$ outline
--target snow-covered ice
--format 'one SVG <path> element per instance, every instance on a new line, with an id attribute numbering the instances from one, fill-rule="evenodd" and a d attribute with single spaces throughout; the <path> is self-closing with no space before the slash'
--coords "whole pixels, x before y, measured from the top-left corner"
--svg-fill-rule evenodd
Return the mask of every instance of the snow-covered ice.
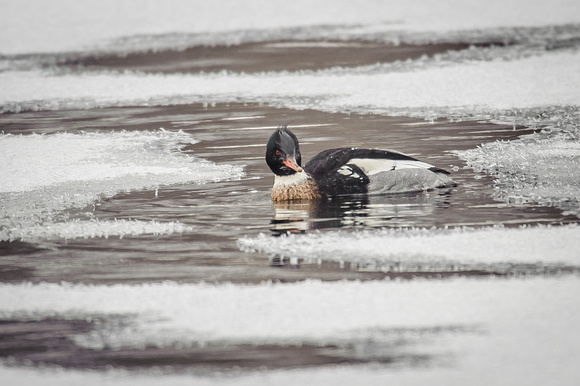
<path id="1" fill-rule="evenodd" d="M 32 320 L 48 318 L 84 319 L 125 317 L 128 322 L 119 324 L 117 329 L 76 336 L 77 343 L 91 348 L 120 347 L 166 346 L 220 342 L 260 344 L 335 344 L 373 342 L 379 343 L 392 338 L 387 331 L 402 328 L 454 327 L 456 332 L 432 339 L 419 340 L 406 349 L 453 360 L 453 365 L 400 370 L 359 367 L 335 368 L 330 374 L 328 368 L 248 374 L 239 378 L 224 378 L 232 384 L 278 382 L 288 385 L 310 373 L 319 385 L 336 376 L 335 370 L 361 381 L 383 382 L 387 378 L 411 383 L 423 380 L 439 384 L 509 384 L 552 383 L 570 385 L 578 378 L 580 303 L 575 295 L 580 289 L 578 277 L 561 278 L 503 279 L 473 279 L 353 282 L 326 283 L 313 281 L 292 284 L 224 285 L 162 283 L 158 284 L 97 286 L 46 284 L 0 285 L 0 316 Z M 74 373 L 57 374 L 56 379 L 77 379 Z M 224 382 L 223 377 L 205 379 L 207 383 Z M 175 380 L 169 377 L 155 380 L 171 384 Z M 122 375 L 109 374 L 113 381 L 126 378 Z M 10 375 L 10 370 L 3 368 L 2 373 Z"/>
<path id="2" fill-rule="evenodd" d="M 0 240 L 62 237 L 67 238 L 150 233 L 164 233 L 189 228 L 167 224 L 135 222 L 82 221 L 66 222 L 58 221 L 64 210 L 73 208 L 81 209 L 103 198 L 134 190 L 154 189 L 164 185 L 191 183 L 203 183 L 242 177 L 244 171 L 238 166 L 220 165 L 179 152 L 185 145 L 197 142 L 188 133 L 160 130 L 152 131 L 97 132 L 91 133 L 60 133 L 52 135 L 22 135 L 0 134 L 0 174 L 2 178 L 0 189 Z"/>
<path id="3" fill-rule="evenodd" d="M 573 215 L 580 216 L 580 140 L 579 142 L 580 129 L 577 123 L 579 115 L 577 110 L 570 112 L 568 116 L 558 122 L 560 127 L 556 128 L 549 126 L 541 133 L 524 136 L 519 141 L 503 142 L 495 142 L 484 144 L 477 148 L 456 153 L 467 161 L 468 165 L 478 172 L 486 172 L 496 177 L 496 187 L 495 198 L 510 203 L 518 203 L 535 202 L 549 206 L 556 206 Z"/>
<path id="4" fill-rule="evenodd" d="M 291 2 L 280 1 L 252 0 L 241 3 L 235 0 L 220 0 L 209 3 L 202 1 L 173 0 L 160 3 L 155 1 L 115 0 L 85 1 L 82 5 L 72 0 L 56 0 L 49 3 L 32 0 L 19 1 L 3 0 L 0 20 L 3 32 L 0 36 L 0 54 L 75 51 L 93 49 L 120 38 L 143 35 L 159 35 L 175 33 L 188 33 L 207 34 L 232 33 L 235 42 L 245 30 L 260 30 L 263 36 L 282 28 L 329 26 L 351 26 L 362 32 L 383 32 L 394 31 L 400 34 L 406 31 L 420 32 L 428 34 L 519 26 L 545 26 L 577 23 L 580 18 L 580 6 L 574 0 L 555 0 L 548 3 L 540 0 L 515 0 L 508 4 L 499 0 L 466 3 L 454 0 L 441 0 L 435 7 L 424 1 L 392 1 L 386 2 L 371 0 L 352 2 L 347 0 L 311 2 L 306 0 L 299 0 Z M 339 31 L 334 31 L 334 35 L 340 35 Z"/>
<path id="5" fill-rule="evenodd" d="M 249 101 L 275 102 L 292 107 L 315 108 L 334 111 L 393 113 L 405 108 L 424 115 L 436 107 L 449 114 L 458 111 L 481 113 L 503 109 L 541 107 L 559 105 L 580 105 L 580 97 L 576 91 L 580 88 L 580 54 L 576 52 L 559 52 L 512 61 L 497 60 L 407 72 L 361 73 L 331 72 L 281 75 L 277 73 L 252 75 L 234 74 L 190 75 L 168 75 L 128 73 L 102 73 L 77 75 L 49 74 L 39 71 L 12 72 L 0 73 L 0 83 L 4 91 L 0 97 L 0 103 L 6 111 L 37 109 L 81 108 L 160 103 L 202 102 L 206 101 L 227 102 L 243 99 Z"/>
<path id="6" fill-rule="evenodd" d="M 150 132 L 139 131 L 82 133 L 78 134 L 66 133 L 59 133 L 52 135 L 16 135 L 4 134 L 0 136 L 0 148 L 3 182 L 0 192 L 20 192 L 29 191 L 44 187 L 73 182 L 82 184 L 97 181 L 108 180 L 112 190 L 116 191 L 124 189 L 149 188 L 163 184 L 192 181 L 202 182 L 232 177 L 240 173 L 240 169 L 216 165 L 178 151 L 183 147 L 196 142 L 190 135 L 183 132 L 172 132 L 159 130 Z M 115 187 L 115 181 L 123 181 L 123 186 Z M 135 177 L 134 183 L 127 180 Z M 66 152 L 58 151 L 67 148 Z"/>
<path id="7" fill-rule="evenodd" d="M 485 269 L 485 267 L 518 264 L 531 264 L 539 267 L 564 265 L 579 267 L 580 263 L 578 252 L 580 245 L 580 227 L 575 225 L 560 227 L 537 226 L 522 228 L 489 227 L 485 228 L 427 229 L 390 229 L 355 232 L 337 231 L 284 236 L 276 238 L 263 234 L 253 238 L 242 238 L 237 243 L 242 250 L 256 251 L 283 258 L 300 258 L 312 261 L 322 260 L 352 262 L 387 270 L 403 266 L 406 270 L 413 266 L 433 270 L 456 265 L 463 265 Z"/>

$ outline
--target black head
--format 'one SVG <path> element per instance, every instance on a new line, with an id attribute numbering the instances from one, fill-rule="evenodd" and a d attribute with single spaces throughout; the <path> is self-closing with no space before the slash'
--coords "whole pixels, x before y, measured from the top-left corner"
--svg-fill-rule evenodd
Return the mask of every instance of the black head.
<path id="1" fill-rule="evenodd" d="M 267 146 L 265 158 L 268 165 L 275 174 L 281 176 L 288 176 L 302 171 L 301 164 L 301 154 L 297 137 L 285 126 L 281 126 L 272 134 L 267 144 Z"/>

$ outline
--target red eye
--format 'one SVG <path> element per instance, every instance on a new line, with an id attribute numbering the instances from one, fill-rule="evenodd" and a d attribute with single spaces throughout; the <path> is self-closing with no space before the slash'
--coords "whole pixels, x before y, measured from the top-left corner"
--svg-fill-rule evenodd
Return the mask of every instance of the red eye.
<path id="1" fill-rule="evenodd" d="M 276 150 L 275 154 L 279 156 L 280 154 L 281 156 L 281 152 L 278 150 Z"/>

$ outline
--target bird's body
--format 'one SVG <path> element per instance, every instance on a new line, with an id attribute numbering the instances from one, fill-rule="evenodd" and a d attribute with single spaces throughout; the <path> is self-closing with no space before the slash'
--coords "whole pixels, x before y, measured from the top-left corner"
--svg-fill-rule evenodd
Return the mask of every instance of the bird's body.
<path id="1" fill-rule="evenodd" d="M 287 127 L 280 127 L 270 138 L 267 145 L 266 162 L 275 175 L 275 179 L 272 195 L 272 201 L 313 200 L 348 194 L 381 194 L 415 192 L 453 185 L 447 171 L 398 152 L 388 150 L 347 148 L 330 149 L 317 154 L 302 169 L 301 164 L 301 155 L 297 138 Z"/>

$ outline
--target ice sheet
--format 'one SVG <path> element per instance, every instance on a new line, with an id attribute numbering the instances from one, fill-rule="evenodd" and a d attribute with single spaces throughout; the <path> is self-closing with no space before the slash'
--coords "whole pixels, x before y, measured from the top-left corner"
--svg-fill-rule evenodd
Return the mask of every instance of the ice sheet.
<path id="1" fill-rule="evenodd" d="M 77 219 L 67 221 L 51 223 L 46 221 L 42 225 L 38 224 L 16 227 L 10 227 L 4 230 L 0 233 L 0 237 L 12 240 L 16 239 L 26 241 L 42 239 L 42 240 L 59 239 L 91 238 L 100 237 L 107 238 L 113 236 L 121 238 L 128 236 L 151 235 L 168 235 L 187 232 L 193 232 L 195 228 L 176 222 L 164 222 L 120 219 L 110 220 L 82 220 Z"/>
<path id="2" fill-rule="evenodd" d="M 580 105 L 580 95 L 576 92 L 580 87 L 580 54 L 573 51 L 532 57 L 514 61 L 497 60 L 471 63 L 440 68 L 427 68 L 422 71 L 369 73 L 328 73 L 317 74 L 272 74 L 250 75 L 229 74 L 199 75 L 148 75 L 133 73 L 114 74 L 52 75 L 37 71 L 0 73 L 0 85 L 4 91 L 0 97 L 0 103 L 4 111 L 17 111 L 29 109 L 82 108 L 136 104 L 201 102 L 208 101 L 233 101 L 238 100 L 276 102 L 292 107 L 325 109 L 333 111 L 396 112 L 402 109 L 414 109 L 416 114 L 426 115 L 430 109 L 437 108 L 452 112 L 460 108 L 466 112 L 559 105 Z"/>
<path id="3" fill-rule="evenodd" d="M 175 0 L 165 2 L 125 0 L 121 1 L 103 0 L 84 1 L 82 5 L 70 0 L 62 0 L 47 2 L 29 0 L 24 2 L 4 0 L 2 6 L 0 44 L 0 53 L 7 54 L 66 51 L 77 51 L 84 48 L 102 46 L 105 42 L 128 36 L 179 33 L 215 33 L 233 32 L 232 37 L 242 35 L 244 30 L 262 30 L 294 27 L 351 25 L 367 33 L 379 33 L 387 31 L 443 32 L 517 26 L 542 26 L 558 24 L 575 23 L 580 22 L 580 7 L 576 1 L 566 0 L 555 0 L 548 3 L 538 0 L 528 1 L 522 0 L 512 1 L 508 4 L 499 0 L 466 3 L 454 0 L 441 0 L 435 7 L 427 0 L 378 2 L 374 0 L 365 0 L 354 3 L 347 0 L 314 3 L 304 0 L 290 2 L 257 0 L 246 1 L 242 4 L 234 0 L 223 0 L 211 2 Z"/>
<path id="4" fill-rule="evenodd" d="M 146 342 L 158 346 L 226 340 L 233 342 L 312 342 L 339 341 L 369 336 L 378 339 L 381 328 L 490 324 L 497 323 L 497 313 L 487 314 L 472 306 L 462 310 L 458 303 L 473 301 L 483 308 L 514 308 L 512 313 L 522 312 L 534 314 L 538 310 L 555 308 L 566 304 L 570 307 L 563 316 L 566 322 L 580 317 L 576 314 L 579 304 L 573 295 L 580 282 L 574 277 L 520 280 L 498 279 L 458 279 L 438 281 L 422 280 L 410 281 L 338 282 L 330 283 L 311 281 L 292 284 L 225 285 L 164 283 L 133 285 L 80 285 L 43 283 L 35 285 L 26 283 L 13 285 L 0 284 L 0 313 L 3 318 L 17 317 L 34 320 L 47 317 L 83 318 L 111 315 L 125 315 L 132 321 L 125 329 L 109 331 L 106 336 L 88 335 L 82 339 L 85 345 L 117 347 L 136 347 Z M 561 294 L 554 304 L 543 304 L 547 297 L 558 297 L 553 294 Z M 529 304 L 509 304 L 515 297 L 521 297 Z M 315 314 L 318 316 L 297 322 L 297 318 Z M 515 292 L 500 296 L 502 289 Z M 442 306 L 446 312 L 436 312 Z M 484 289 L 492 293 L 478 293 Z M 527 293 L 526 288 L 537 288 Z"/>
<path id="5" fill-rule="evenodd" d="M 3 182 L 0 192 L 19 192 L 35 190 L 39 188 L 74 182 L 82 185 L 94 181 L 108 181 L 113 190 L 130 190 L 142 187 L 149 187 L 184 181 L 203 182 L 240 176 L 241 168 L 224 165 L 217 165 L 201 159 L 193 157 L 179 151 L 184 145 L 197 143 L 190 135 L 181 131 L 175 132 L 160 130 L 151 132 L 135 131 L 81 133 L 59 133 L 52 135 L 16 135 L 4 134 L 0 135 L 0 170 Z"/>
<path id="6" fill-rule="evenodd" d="M 407 269 L 430 270 L 447 269 L 455 265 L 465 265 L 472 268 L 507 267 L 516 264 L 527 264 L 542 267 L 563 265 L 567 266 L 580 267 L 580 259 L 578 252 L 580 245 L 580 227 L 573 225 L 561 227 L 546 227 L 506 228 L 502 227 L 438 229 L 394 229 L 354 232 L 337 231 L 284 236 L 275 238 L 265 234 L 252 238 L 247 237 L 239 240 L 238 245 L 243 251 L 255 251 L 282 258 L 304 259 L 308 261 L 325 260 L 347 262 L 355 262 L 374 269 L 390 270 Z"/>
<path id="7" fill-rule="evenodd" d="M 331 373 L 324 367 L 311 370 L 266 372 L 231 378 L 212 377 L 211 382 L 264 382 L 273 380 L 300 379 L 308 374 L 314 377 L 314 384 L 323 384 L 340 372 L 361 380 L 379 381 L 383 378 L 414 381 L 432 379 L 438 384 L 493 384 L 500 380 L 513 384 L 530 382 L 568 384 L 580 375 L 578 368 L 580 337 L 580 303 L 575 295 L 580 289 L 577 277 L 561 277 L 524 279 L 470 279 L 354 282 L 327 282 L 311 281 L 292 284 L 222 285 L 161 283 L 157 284 L 97 286 L 45 284 L 0 285 L 0 315 L 4 318 L 17 317 L 21 320 L 51 318 L 101 320 L 95 332 L 75 337 L 76 344 L 98 350 L 104 347 L 182 346 L 219 342 L 227 344 L 270 342 L 274 344 L 343 344 L 347 342 L 380 342 L 390 338 L 388 332 L 403 326 L 407 329 L 454 326 L 460 330 L 434 342 L 430 339 L 420 340 L 409 349 L 416 352 L 455 358 L 448 366 L 396 370 L 364 367 L 335 368 Z M 125 323 L 106 323 L 120 318 L 125 317 Z"/>
<path id="8" fill-rule="evenodd" d="M 59 133 L 51 135 L 20 135 L 0 134 L 0 174 L 2 181 L 0 189 L 0 239 L 52 237 L 63 235 L 67 238 L 133 234 L 141 231 L 147 233 L 165 232 L 186 228 L 173 225 L 135 222 L 120 223 L 110 222 L 67 222 L 57 224 L 53 222 L 67 220 L 66 209 L 81 209 L 104 197 L 111 197 L 120 192 L 157 188 L 163 185 L 190 183 L 204 183 L 226 179 L 238 178 L 244 174 L 240 166 L 220 165 L 180 152 L 182 146 L 196 142 L 188 133 L 159 130 L 150 132 L 134 131 L 79 133 Z"/>

